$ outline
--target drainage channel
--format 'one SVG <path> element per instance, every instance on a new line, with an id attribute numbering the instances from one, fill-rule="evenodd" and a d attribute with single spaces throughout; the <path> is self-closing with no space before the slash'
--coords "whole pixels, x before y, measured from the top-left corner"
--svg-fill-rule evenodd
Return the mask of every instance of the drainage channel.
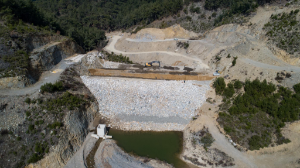
<path id="1" fill-rule="evenodd" d="M 95 161 L 94 157 L 98 148 L 99 148 L 99 146 L 102 141 L 102 139 L 99 139 L 96 143 L 92 150 L 91 151 L 88 155 L 86 159 L 87 167 L 88 168 L 95 168 Z"/>

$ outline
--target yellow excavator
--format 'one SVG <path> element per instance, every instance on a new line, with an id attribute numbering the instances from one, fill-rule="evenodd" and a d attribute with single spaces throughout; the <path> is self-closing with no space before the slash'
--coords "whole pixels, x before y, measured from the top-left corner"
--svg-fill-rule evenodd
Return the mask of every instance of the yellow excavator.
<path id="1" fill-rule="evenodd" d="M 160 68 L 160 61 L 153 61 L 151 62 L 145 63 L 145 67 L 152 67 L 153 65 L 153 63 L 158 63 Z"/>

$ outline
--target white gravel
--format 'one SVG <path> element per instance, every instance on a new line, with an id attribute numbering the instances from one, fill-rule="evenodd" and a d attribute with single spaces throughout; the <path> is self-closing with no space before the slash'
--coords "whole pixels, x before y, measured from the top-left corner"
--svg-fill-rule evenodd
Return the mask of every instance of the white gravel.
<path id="1" fill-rule="evenodd" d="M 91 77 L 81 76 L 82 80 L 85 84 L 95 96 L 99 104 L 100 113 L 105 116 L 111 118 L 116 118 L 119 116 L 123 116 L 119 118 L 122 122 L 122 118 L 124 118 L 124 123 L 134 123 L 136 129 L 148 130 L 147 124 L 155 126 L 157 122 L 159 126 L 163 126 L 167 130 L 171 129 L 168 125 L 175 122 L 177 125 L 175 130 L 183 129 L 186 122 L 196 115 L 196 110 L 202 105 L 205 100 L 205 94 L 209 88 L 210 81 L 184 81 L 174 81 L 152 80 L 121 78 Z M 166 124 L 162 123 L 163 120 L 158 118 L 164 118 L 167 117 Z M 133 122 L 129 122 L 127 118 L 132 118 Z M 126 126 L 126 130 L 131 126 Z M 123 117 L 125 116 L 131 116 L 135 117 Z M 139 124 L 135 123 L 137 122 L 142 122 Z M 149 117 L 146 120 L 145 117 Z"/>

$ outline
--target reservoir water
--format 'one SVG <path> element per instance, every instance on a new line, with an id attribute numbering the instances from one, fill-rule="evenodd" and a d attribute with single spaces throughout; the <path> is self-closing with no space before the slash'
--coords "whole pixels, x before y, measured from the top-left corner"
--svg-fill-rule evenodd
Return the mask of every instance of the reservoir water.
<path id="1" fill-rule="evenodd" d="M 147 157 L 160 160 L 165 161 L 170 164 L 171 164 L 177 168 L 181 168 L 190 167 L 183 161 L 179 157 L 182 150 L 183 142 L 183 133 L 175 131 L 162 132 L 146 131 L 125 131 L 110 129 L 109 134 L 113 136 L 113 139 L 117 141 L 118 146 L 122 148 L 125 152 L 140 156 Z"/>

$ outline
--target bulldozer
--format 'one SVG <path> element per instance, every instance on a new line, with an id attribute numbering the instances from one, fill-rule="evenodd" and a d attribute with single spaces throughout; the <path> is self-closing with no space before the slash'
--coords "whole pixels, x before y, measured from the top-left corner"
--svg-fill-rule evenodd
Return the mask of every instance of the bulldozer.
<path id="1" fill-rule="evenodd" d="M 152 67 L 153 65 L 153 63 L 158 63 L 160 68 L 160 61 L 153 61 L 151 62 L 145 63 L 145 67 Z"/>

